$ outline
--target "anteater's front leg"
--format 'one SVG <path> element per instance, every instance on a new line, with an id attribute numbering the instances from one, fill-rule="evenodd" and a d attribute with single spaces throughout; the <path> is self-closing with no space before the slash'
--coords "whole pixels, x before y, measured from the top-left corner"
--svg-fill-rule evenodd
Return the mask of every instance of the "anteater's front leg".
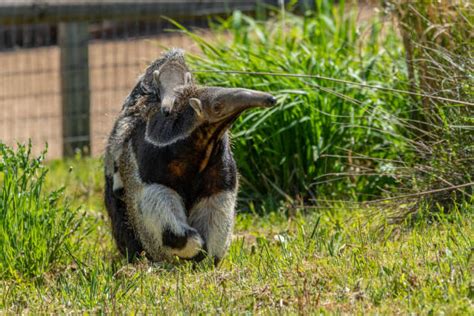
<path id="1" fill-rule="evenodd" d="M 203 238 L 204 238 L 208 255 L 213 258 L 216 265 L 220 262 L 230 245 L 234 224 L 236 193 L 232 191 L 224 191 L 200 200 L 192 209 L 188 221 L 192 227 L 196 228 Z"/>
<path id="2" fill-rule="evenodd" d="M 164 251 L 166 256 L 176 256 L 186 259 L 191 259 L 201 255 L 202 249 L 204 242 L 197 230 L 188 225 L 185 213 L 185 207 L 181 198 L 177 192 L 163 185 L 157 184 L 149 184 L 144 186 L 141 195 L 138 199 L 142 216 L 143 224 L 148 236 L 142 236 L 147 240 L 146 243 L 153 257 L 155 251 Z"/>
<path id="3" fill-rule="evenodd" d="M 109 176 L 105 176 L 105 194 L 104 194 L 106 209 L 107 209 L 112 226 L 112 233 L 120 252 L 127 257 L 130 262 L 144 250 L 142 246 L 129 222 L 127 215 L 125 202 L 116 195 L 113 191 L 113 178 Z"/>

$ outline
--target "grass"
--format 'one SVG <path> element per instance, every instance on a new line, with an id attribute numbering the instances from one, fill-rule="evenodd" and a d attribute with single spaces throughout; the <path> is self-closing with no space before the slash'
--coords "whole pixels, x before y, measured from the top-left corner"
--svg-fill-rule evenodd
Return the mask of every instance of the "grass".
<path id="1" fill-rule="evenodd" d="M 84 239 L 76 235 L 77 246 L 62 261 L 46 272 L 31 278 L 3 278 L 0 282 L 0 311 L 16 313 L 100 312 L 187 313 L 290 313 L 338 313 L 342 312 L 403 313 L 408 312 L 462 314 L 472 313 L 472 265 L 473 208 L 467 205 L 447 215 L 439 214 L 437 219 L 419 218 L 402 226 L 388 226 L 367 216 L 367 210 L 355 209 L 350 211 L 345 207 L 320 210 L 316 212 L 292 211 L 282 208 L 259 217 L 246 212 L 238 214 L 235 235 L 229 254 L 217 270 L 205 264 L 194 268 L 188 262 L 175 266 L 142 262 L 131 266 L 120 258 L 111 238 L 109 223 L 102 205 L 102 175 L 96 170 L 102 165 L 100 160 L 87 158 L 52 162 L 45 186 L 46 191 L 66 183 L 65 194 L 73 198 L 71 208 L 81 205 L 84 213 L 84 224 L 89 233 Z M 50 214 L 52 220 L 59 220 L 62 213 Z"/>
<path id="2" fill-rule="evenodd" d="M 191 36 L 203 51 L 203 55 L 190 55 L 189 61 L 201 82 L 210 85 L 252 88 L 271 92 L 277 97 L 279 106 L 267 111 L 255 111 L 238 120 L 233 128 L 236 159 L 240 162 L 242 194 L 251 203 L 265 200 L 268 196 L 298 204 L 321 198 L 367 200 L 389 189 L 394 179 L 387 170 L 388 160 L 399 159 L 406 145 L 398 118 L 407 115 L 410 99 L 395 93 L 382 93 L 375 89 L 355 87 L 318 79 L 218 73 L 222 70 L 303 74 L 312 74 L 390 88 L 406 89 L 407 80 L 404 63 L 402 44 L 396 33 L 376 18 L 367 23 L 357 23 L 355 11 L 346 9 L 342 0 L 337 6 L 331 1 L 317 1 L 316 10 L 297 16 L 288 11 L 271 11 L 272 18 L 262 22 L 236 11 L 231 18 L 221 21 L 214 27 L 217 34 L 224 32 L 225 36 L 211 43 L 175 23 L 178 27 Z M 229 41 L 229 32 L 234 40 Z"/>
<path id="3" fill-rule="evenodd" d="M 220 21 L 214 28 L 217 34 L 224 33 L 223 37 L 211 43 L 175 23 L 199 45 L 204 54 L 188 58 L 201 82 L 206 84 L 253 88 L 268 91 L 276 95 L 280 105 L 267 111 L 255 111 L 238 120 L 233 128 L 235 152 L 240 168 L 244 207 L 265 212 L 278 206 L 280 201 L 292 205 L 320 205 L 329 200 L 363 201 L 419 193 L 418 198 L 409 199 L 410 206 L 401 211 L 395 204 L 394 216 L 402 219 L 408 214 L 416 212 L 420 205 L 428 205 L 433 211 L 448 210 L 455 204 L 473 200 L 474 151 L 473 106 L 400 93 L 395 90 L 473 102 L 473 57 L 465 48 L 470 38 L 471 5 L 462 1 L 454 5 L 449 1 L 385 1 L 386 9 L 399 19 L 396 23 L 388 23 L 388 15 L 372 17 L 364 22 L 356 22 L 357 10 L 347 9 L 345 1 L 320 0 L 315 2 L 315 11 L 308 11 L 302 16 L 283 10 L 270 11 L 271 19 L 260 21 L 236 11 L 229 19 Z M 316 75 L 356 83 L 351 85 L 324 79 L 272 76 L 271 73 Z M 421 193 L 432 190 L 444 190 L 434 195 Z M 237 76 L 221 71 L 239 71 Z M 372 87 L 381 87 L 392 92 L 383 91 Z M 262 72 L 267 74 L 258 76 L 252 72 Z M 229 41 L 229 32 L 234 40 Z"/>
<path id="4" fill-rule="evenodd" d="M 426 97 L 413 97 L 410 119 L 400 120 L 409 133 L 412 144 L 410 150 L 415 158 L 405 161 L 405 167 L 412 174 L 401 181 L 399 185 L 413 192 L 470 184 L 465 190 L 446 190 L 441 194 L 420 199 L 420 202 L 435 205 L 441 205 L 448 210 L 460 200 L 473 200 L 473 186 L 474 166 L 472 158 L 474 154 L 474 135 L 473 131 L 474 103 L 474 61 L 471 50 L 466 50 L 472 40 L 472 3 L 463 1 L 435 1 L 417 2 L 402 0 L 390 0 L 385 3 L 395 14 L 406 53 L 406 61 L 411 91 L 469 102 L 472 105 L 462 105 L 447 101 L 443 101 Z"/>
<path id="5" fill-rule="evenodd" d="M 0 143 L 0 236 L 1 240 L 0 249 L 0 279 L 21 279 L 31 277 L 37 277 L 49 271 L 57 265 L 63 264 L 69 252 L 74 251 L 78 245 L 72 242 L 72 236 L 81 229 L 83 220 L 77 210 L 70 207 L 66 201 L 62 200 L 63 190 L 59 189 L 53 190 L 46 193 L 43 190 L 47 170 L 42 164 L 44 154 L 36 158 L 31 157 L 31 145 L 19 145 L 16 151 Z"/>
<path id="6" fill-rule="evenodd" d="M 323 81 L 265 76 L 236 76 L 201 72 L 199 78 L 207 84 L 248 87 L 273 92 L 279 100 L 279 106 L 271 110 L 251 112 L 238 121 L 233 131 L 236 157 L 242 174 L 243 190 L 238 208 L 235 236 L 228 255 L 217 270 L 208 261 L 193 267 L 188 261 L 174 266 L 141 261 L 130 266 L 118 253 L 111 237 L 110 226 L 102 201 L 103 187 L 102 160 L 77 157 L 72 160 L 48 162 L 49 173 L 43 165 L 43 156 L 32 160 L 25 146 L 15 152 L 3 146 L 0 161 L 0 237 L 0 311 L 14 313 L 132 312 L 170 314 L 324 313 L 425 314 L 473 314 L 473 208 L 472 197 L 452 204 L 449 211 L 440 203 L 425 204 L 402 200 L 370 207 L 357 203 L 314 204 L 314 199 L 364 200 L 392 191 L 401 192 L 399 177 L 423 181 L 408 163 L 421 163 L 416 157 L 416 141 L 405 123 L 409 122 L 413 100 L 408 96 L 380 92 L 376 89 L 357 89 Z M 332 1 L 317 0 L 315 12 L 299 17 L 287 12 L 273 11 L 274 18 L 263 23 L 236 12 L 231 19 L 221 21 L 217 31 L 234 33 L 231 40 L 207 43 L 193 33 L 188 33 L 202 48 L 204 55 L 191 57 L 192 68 L 204 70 L 239 70 L 310 73 L 391 88 L 409 89 L 410 74 L 405 67 L 402 43 L 395 32 L 382 28 L 378 21 L 370 21 L 367 26 L 359 26 L 340 0 L 337 7 Z M 390 225 L 393 206 L 398 210 L 417 208 L 396 225 Z M 433 157 L 429 160 L 451 169 L 453 160 Z M 443 177 L 431 163 L 419 171 Z M 471 165 L 457 171 L 472 179 Z M 426 190 L 426 182 L 419 185 Z"/>

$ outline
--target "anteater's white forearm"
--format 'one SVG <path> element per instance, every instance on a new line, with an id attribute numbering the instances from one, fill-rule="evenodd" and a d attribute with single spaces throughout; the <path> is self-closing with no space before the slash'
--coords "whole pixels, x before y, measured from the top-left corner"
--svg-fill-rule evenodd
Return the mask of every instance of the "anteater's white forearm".
<path id="1" fill-rule="evenodd" d="M 208 255 L 219 260 L 224 256 L 230 244 L 234 223 L 236 192 L 232 191 L 224 191 L 203 199 L 198 202 L 190 211 L 189 222 L 192 227 L 196 228 L 205 241 L 207 249 Z"/>
<path id="2" fill-rule="evenodd" d="M 120 171 L 124 184 L 127 189 L 125 192 L 126 199 L 129 206 L 128 211 L 130 217 L 144 247 L 153 258 L 169 258 L 173 256 L 177 256 L 183 258 L 193 258 L 202 250 L 203 240 L 196 230 L 190 227 L 187 223 L 184 204 L 177 192 L 161 184 L 145 184 L 140 178 L 138 165 L 131 142 L 124 149 L 122 160 L 120 164 Z"/>
<path id="3" fill-rule="evenodd" d="M 142 215 L 144 228 L 154 239 L 147 241 L 150 245 L 149 249 L 161 249 L 168 254 L 189 259 L 194 257 L 201 251 L 203 244 L 203 240 L 196 230 L 190 227 L 187 223 L 184 204 L 177 192 L 163 185 L 155 184 L 149 184 L 143 189 L 139 198 L 140 203 L 139 208 Z"/>

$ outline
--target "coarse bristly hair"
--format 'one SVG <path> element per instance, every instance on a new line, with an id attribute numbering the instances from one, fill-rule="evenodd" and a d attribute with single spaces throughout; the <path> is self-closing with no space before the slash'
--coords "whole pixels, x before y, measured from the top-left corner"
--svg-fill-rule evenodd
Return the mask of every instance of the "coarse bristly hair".
<path id="1" fill-rule="evenodd" d="M 237 167 L 230 148 L 227 132 L 232 122 L 245 110 L 252 107 L 266 107 L 274 105 L 277 101 L 270 94 L 241 88 L 226 88 L 196 85 L 186 67 L 181 51 L 172 51 L 164 56 L 165 61 L 159 60 L 148 67 L 144 75 L 132 91 L 110 137 L 106 153 L 106 197 L 107 209 L 113 225 L 113 234 L 122 253 L 132 252 L 132 256 L 142 249 L 154 260 L 170 260 L 175 256 L 186 259 L 201 260 L 205 252 L 217 262 L 224 256 L 231 240 L 237 191 Z"/>

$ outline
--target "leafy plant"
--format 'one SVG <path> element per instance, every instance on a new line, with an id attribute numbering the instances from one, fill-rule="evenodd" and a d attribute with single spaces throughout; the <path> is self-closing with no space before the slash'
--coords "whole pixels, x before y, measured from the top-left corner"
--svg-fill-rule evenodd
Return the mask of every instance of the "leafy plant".
<path id="1" fill-rule="evenodd" d="M 300 78 L 272 75 L 271 73 L 314 75 L 391 88 L 403 88 L 406 80 L 401 62 L 402 45 L 394 33 L 386 28 L 382 39 L 378 22 L 367 28 L 357 25 L 354 10 L 346 10 L 343 0 L 337 5 L 332 1 L 317 1 L 316 10 L 298 16 L 286 11 L 271 11 L 274 17 L 266 21 L 259 21 L 238 12 L 214 27 L 223 36 L 212 44 L 177 24 L 183 31 L 188 33 L 202 49 L 204 56 L 191 56 L 190 61 L 201 82 L 211 85 L 254 88 L 271 92 L 278 98 L 278 106 L 269 110 L 247 113 L 233 127 L 235 153 L 239 166 L 244 200 L 280 199 L 308 203 L 321 197 L 363 200 L 379 195 L 394 180 L 387 168 L 387 159 L 397 159 L 404 146 L 405 140 L 399 136 L 397 116 L 406 116 L 409 99 L 398 94 L 383 93 L 375 89 L 358 87 L 320 78 Z M 219 73 L 220 71 L 267 72 L 267 75 Z"/>
<path id="2" fill-rule="evenodd" d="M 80 215 L 78 209 L 71 209 L 63 198 L 63 189 L 45 193 L 43 187 L 48 170 L 43 164 L 45 152 L 37 157 L 31 157 L 31 144 L 26 145 L 18 144 L 16 150 L 0 142 L 0 278 L 18 278 L 39 276 L 60 264 L 65 263 L 69 253 L 74 252 L 79 246 L 75 235 L 80 230 L 83 219 Z"/>

